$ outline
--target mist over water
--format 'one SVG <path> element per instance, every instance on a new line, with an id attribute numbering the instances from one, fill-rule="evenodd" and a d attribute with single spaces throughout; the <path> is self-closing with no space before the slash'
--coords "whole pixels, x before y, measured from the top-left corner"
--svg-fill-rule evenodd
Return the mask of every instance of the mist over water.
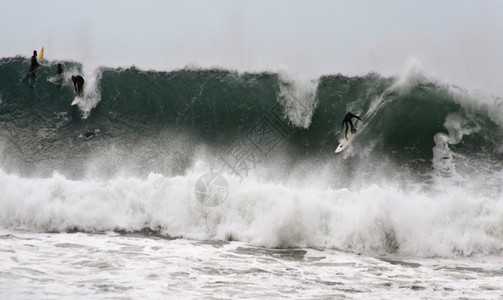
<path id="1" fill-rule="evenodd" d="M 138 231 L 147 228 L 167 236 L 209 240 L 239 240 L 266 247 L 324 247 L 359 253 L 397 253 L 430 257 L 501 253 L 503 237 L 502 104 L 499 98 L 460 87 L 448 85 L 427 76 L 417 64 L 411 64 L 401 77 L 387 77 L 374 73 L 356 77 L 329 74 L 313 79 L 284 72 L 240 73 L 223 69 L 188 68 L 168 72 L 146 71 L 135 68 L 100 68 L 90 71 L 76 62 L 63 61 L 66 81 L 59 87 L 53 83 L 57 62 L 47 61 L 40 70 L 34 89 L 29 89 L 24 79 L 29 62 L 25 57 L 0 59 L 0 142 L 0 195 L 1 227 L 33 231 L 75 231 L 98 232 L 112 230 Z M 194 186 L 199 177 L 209 172 L 222 174 L 229 183 L 229 195 L 223 204 L 215 208 L 206 207 L 195 199 Z M 341 122 L 347 110 L 360 115 L 359 131 L 351 146 L 339 155 L 334 154 L 340 135 Z M 83 99 L 77 105 L 70 105 L 75 98 L 69 78 L 76 73 L 84 74 L 86 81 Z"/>

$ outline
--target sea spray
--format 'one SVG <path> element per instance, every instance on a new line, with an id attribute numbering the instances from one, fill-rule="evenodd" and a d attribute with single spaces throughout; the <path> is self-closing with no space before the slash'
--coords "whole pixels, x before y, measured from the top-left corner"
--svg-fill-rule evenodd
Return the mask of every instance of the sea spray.
<path id="1" fill-rule="evenodd" d="M 100 95 L 85 115 L 79 107 L 70 106 L 75 94 L 70 82 L 59 88 L 49 80 L 54 74 L 56 63 L 49 62 L 41 69 L 34 89 L 29 89 L 22 78 L 30 62 L 20 57 L 0 61 L 1 96 L 0 115 L 1 166 L 0 219 L 1 227 L 34 231 L 135 232 L 146 228 L 165 236 L 207 240 L 236 240 L 267 247 L 311 247 L 332 248 L 359 253 L 431 256 L 482 255 L 501 252 L 501 205 L 502 201 L 501 126 L 497 114 L 500 100 L 489 97 L 481 103 L 462 90 L 447 86 L 427 78 L 405 80 L 397 90 L 396 79 L 373 74 L 361 77 L 329 75 L 313 80 L 300 80 L 294 76 L 271 73 L 239 73 L 218 69 L 187 69 L 165 72 L 102 68 L 88 87 Z M 219 173 L 229 183 L 227 200 L 214 208 L 201 204 L 194 192 L 197 180 L 209 172 Z M 334 155 L 342 118 L 348 109 L 361 114 L 365 120 L 351 148 L 342 155 Z M 82 66 L 71 62 L 62 62 L 70 75 Z M 89 138 L 83 138 L 88 129 L 98 133 Z"/>
<path id="2" fill-rule="evenodd" d="M 81 181 L 71 181 L 58 174 L 46 179 L 28 179 L 1 173 L 2 191 L 0 197 L 1 227 L 34 231 L 75 231 L 98 232 L 114 230 L 125 231 L 140 231 L 146 228 L 167 236 L 194 239 L 226 240 L 230 236 L 237 240 L 267 247 L 329 247 L 358 253 L 381 254 L 397 252 L 404 255 L 452 257 L 457 255 L 492 254 L 501 252 L 502 233 L 500 219 L 503 213 L 502 201 L 496 201 L 483 197 L 474 197 L 456 186 L 444 186 L 444 192 L 428 193 L 418 191 L 405 191 L 392 185 L 384 186 L 369 186 L 358 191 L 325 189 L 317 186 L 295 188 L 273 183 L 263 183 L 252 178 L 242 181 L 228 174 L 223 174 L 229 182 L 230 198 L 218 207 L 205 207 L 193 196 L 193 186 L 197 178 L 197 174 L 169 178 L 158 174 L 153 174 L 144 179 L 132 178 L 119 178 L 103 182 Z"/>
<path id="3" fill-rule="evenodd" d="M 311 119 L 317 105 L 317 94 L 318 80 L 296 79 L 286 73 L 280 73 L 279 82 L 280 92 L 278 96 L 278 101 L 283 107 L 285 114 L 293 125 L 307 129 L 311 123 Z"/>

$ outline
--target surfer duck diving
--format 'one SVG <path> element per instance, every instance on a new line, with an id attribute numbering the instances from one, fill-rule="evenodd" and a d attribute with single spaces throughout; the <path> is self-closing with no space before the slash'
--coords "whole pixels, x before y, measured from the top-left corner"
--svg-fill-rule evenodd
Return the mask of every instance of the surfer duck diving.
<path id="1" fill-rule="evenodd" d="M 341 131 L 344 129 L 344 125 L 346 125 L 345 138 L 347 141 L 347 135 L 349 127 L 349 126 L 351 127 L 351 131 L 353 134 L 356 133 L 356 129 L 353 124 L 352 119 L 355 118 L 359 119 L 361 121 L 363 120 L 358 116 L 350 112 L 348 112 L 345 116 L 343 121 Z"/>

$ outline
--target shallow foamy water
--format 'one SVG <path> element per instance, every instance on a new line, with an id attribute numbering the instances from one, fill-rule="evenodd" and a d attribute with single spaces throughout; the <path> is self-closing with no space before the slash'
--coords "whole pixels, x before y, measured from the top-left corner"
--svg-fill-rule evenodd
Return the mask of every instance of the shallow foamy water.
<path id="1" fill-rule="evenodd" d="M 500 299 L 503 295 L 503 257 L 477 257 L 453 259 L 420 259 L 396 256 L 374 257 L 353 254 L 332 250 L 306 249 L 271 249 L 252 246 L 241 242 L 209 242 L 180 239 L 172 240 L 138 234 L 121 234 L 110 232 L 102 234 L 70 233 L 33 233 L 1 229 L 0 243 L 1 267 L 0 294 L 2 299 L 87 298 L 216 298 L 220 299 L 261 298 L 332 299 L 336 298 L 395 299 L 471 298 Z"/>

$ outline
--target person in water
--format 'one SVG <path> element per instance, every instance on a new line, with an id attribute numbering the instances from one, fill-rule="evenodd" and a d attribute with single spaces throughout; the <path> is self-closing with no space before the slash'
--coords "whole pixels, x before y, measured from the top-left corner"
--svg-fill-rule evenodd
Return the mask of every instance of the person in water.
<path id="1" fill-rule="evenodd" d="M 350 112 L 348 112 L 345 116 L 345 117 L 342 123 L 342 127 L 341 130 L 345 129 L 344 128 L 344 125 L 346 125 L 345 137 L 347 140 L 347 135 L 349 127 L 348 124 L 349 123 L 351 130 L 352 133 L 355 133 L 356 131 L 352 122 L 352 118 L 356 118 L 362 121 L 362 120 L 359 116 L 355 115 Z"/>
<path id="2" fill-rule="evenodd" d="M 39 65 L 37 58 L 37 51 L 35 50 L 33 51 L 33 55 L 31 58 L 31 62 L 29 71 L 28 75 L 29 83 L 30 87 L 32 87 L 33 81 L 35 79 Z"/>
<path id="3" fill-rule="evenodd" d="M 75 91 L 80 98 L 82 96 L 84 83 L 84 79 L 82 76 L 78 75 L 74 76 L 71 77 L 71 78 L 74 85 Z"/>
<path id="4" fill-rule="evenodd" d="M 95 136 L 95 132 L 90 130 L 87 130 L 84 134 L 84 138 L 87 140 L 93 138 Z"/>
<path id="5" fill-rule="evenodd" d="M 33 51 L 33 55 L 31 58 L 31 62 L 29 72 L 30 77 L 35 77 L 37 68 L 39 67 L 39 64 L 37 58 L 37 51 L 35 50 Z"/>
<path id="6" fill-rule="evenodd" d="M 57 74 L 54 83 L 60 88 L 62 87 L 63 83 L 63 78 L 64 80 L 63 73 L 63 69 L 61 64 L 59 63 L 58 62 L 57 69 Z"/>

